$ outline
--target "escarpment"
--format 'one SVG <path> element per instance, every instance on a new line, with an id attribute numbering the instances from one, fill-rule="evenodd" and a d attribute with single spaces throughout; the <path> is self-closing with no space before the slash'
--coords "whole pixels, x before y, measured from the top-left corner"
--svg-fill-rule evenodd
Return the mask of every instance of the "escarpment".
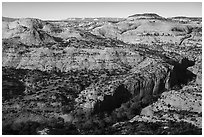
<path id="1" fill-rule="evenodd" d="M 118 116 L 118 120 L 124 119 L 130 119 L 135 115 L 140 113 L 141 109 L 153 102 L 159 97 L 162 92 L 169 90 L 173 88 L 177 87 L 181 88 L 181 85 L 185 85 L 189 81 L 195 78 L 195 74 L 186 69 L 194 64 L 194 62 L 187 59 L 188 58 L 183 58 L 180 63 L 175 61 L 173 65 L 168 63 L 161 59 L 156 60 L 152 60 L 149 65 L 143 66 L 142 67 L 143 63 L 138 64 L 137 68 L 141 68 L 135 72 L 128 73 L 122 76 L 116 80 L 112 79 L 105 79 L 100 83 L 93 84 L 80 93 L 78 98 L 76 98 L 76 108 L 73 113 L 76 119 L 82 115 L 84 115 L 89 118 L 94 114 L 107 113 L 116 114 L 121 114 L 121 116 Z M 79 110 L 80 114 L 77 112 Z"/>

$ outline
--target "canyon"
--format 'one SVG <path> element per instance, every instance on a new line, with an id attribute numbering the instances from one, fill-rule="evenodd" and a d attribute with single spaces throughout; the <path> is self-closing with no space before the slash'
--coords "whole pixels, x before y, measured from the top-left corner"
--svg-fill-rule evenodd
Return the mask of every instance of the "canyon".
<path id="1" fill-rule="evenodd" d="M 145 13 L 143 14 L 135 14 L 125 18 L 70 18 L 63 20 L 43 20 L 32 18 L 2 18 L 2 133 L 7 135 L 26 134 L 68 135 L 69 134 L 82 135 L 86 134 L 120 135 L 122 134 L 127 135 L 144 134 L 148 135 L 157 134 L 171 135 L 186 134 L 191 135 L 202 134 L 202 18 L 192 17 L 176 17 L 168 18 L 162 17 L 154 13 Z"/>

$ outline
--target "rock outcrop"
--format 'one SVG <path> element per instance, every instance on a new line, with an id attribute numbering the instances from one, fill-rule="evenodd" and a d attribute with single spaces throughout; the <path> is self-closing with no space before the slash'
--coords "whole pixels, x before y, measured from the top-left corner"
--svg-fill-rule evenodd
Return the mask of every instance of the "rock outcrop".
<path id="1" fill-rule="evenodd" d="M 153 60 L 147 65 L 145 67 L 142 61 L 139 65 L 138 63 L 137 71 L 132 73 L 126 74 L 120 77 L 106 78 L 95 84 L 93 84 L 80 93 L 76 101 L 77 102 L 75 112 L 73 112 L 74 115 L 78 111 L 83 111 L 86 116 L 97 113 L 106 112 L 110 113 L 116 110 L 117 113 L 125 113 L 123 117 L 127 117 L 129 118 L 133 115 L 138 113 L 142 109 L 141 108 L 153 102 L 160 94 L 166 90 L 170 90 L 172 88 L 179 87 L 183 84 L 187 84 L 187 82 L 192 80 L 195 77 L 193 73 L 185 74 L 190 72 L 186 69 L 195 63 L 186 59 L 182 59 L 181 63 L 173 64 L 176 66 L 171 66 L 170 64 L 162 62 L 162 60 Z M 130 107 L 135 104 L 135 108 L 138 112 L 130 112 L 131 114 L 126 113 L 126 111 L 130 111 L 134 107 Z M 124 109 L 122 104 L 129 104 L 130 108 L 128 107 Z"/>
<path id="2" fill-rule="evenodd" d="M 43 27 L 45 24 L 46 23 L 38 19 L 34 19 L 26 18 L 24 19 L 22 19 L 16 20 L 12 22 L 3 22 L 3 39 L 15 38 L 17 39 L 24 44 L 30 46 L 34 46 L 51 43 L 56 43 L 54 37 L 50 36 L 50 35 L 43 31 Z"/>

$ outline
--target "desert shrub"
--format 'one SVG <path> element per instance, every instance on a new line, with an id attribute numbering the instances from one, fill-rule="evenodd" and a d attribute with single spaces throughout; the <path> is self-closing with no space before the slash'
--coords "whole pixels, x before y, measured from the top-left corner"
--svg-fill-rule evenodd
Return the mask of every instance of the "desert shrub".
<path id="1" fill-rule="evenodd" d="M 62 128 L 64 125 L 64 120 L 63 119 L 59 117 L 60 118 L 56 118 L 52 117 L 54 118 L 50 118 L 47 124 L 47 126 L 54 128 Z"/>
<path id="2" fill-rule="evenodd" d="M 18 133 L 18 131 L 17 130 L 13 130 L 10 124 L 7 125 L 3 126 L 2 127 L 2 135 L 17 135 Z"/>
<path id="3" fill-rule="evenodd" d="M 154 130 L 154 134 L 164 134 L 168 135 L 166 134 L 175 135 L 201 135 L 202 133 L 202 129 L 198 128 L 195 126 L 189 123 L 183 122 L 179 122 L 169 121 L 167 125 L 168 125 L 169 128 L 165 130 L 162 128 L 156 128 L 156 129 L 152 127 L 155 127 L 156 125 L 160 127 L 160 126 L 164 124 L 161 123 L 149 124 L 147 125 L 151 126 L 151 129 Z"/>
<path id="4" fill-rule="evenodd" d="M 31 121 L 29 121 L 27 122 L 18 123 L 11 125 L 7 125 L 3 127 L 2 128 L 2 133 L 5 135 L 36 135 L 37 133 L 36 131 L 39 126 L 40 128 L 40 123 Z"/>
<path id="5" fill-rule="evenodd" d="M 113 123 L 113 118 L 112 120 L 111 116 L 107 116 L 104 118 L 104 122 L 107 124 L 111 123 L 112 121 Z"/>
<path id="6" fill-rule="evenodd" d="M 3 77 L 2 82 L 2 95 L 3 99 L 10 99 L 24 94 L 23 92 L 25 89 L 25 87 L 23 83 L 17 79 L 13 78 L 5 77 Z"/>
<path id="7" fill-rule="evenodd" d="M 99 29 L 98 31 L 101 36 L 105 37 L 106 31 L 102 29 Z"/>
<path id="8" fill-rule="evenodd" d="M 88 130 L 92 129 L 93 127 L 92 128 L 93 124 L 93 120 L 92 119 L 88 119 L 90 120 L 85 121 L 83 125 L 83 129 Z"/>
<path id="9" fill-rule="evenodd" d="M 175 27 L 171 29 L 171 31 L 184 32 L 185 32 L 185 29 L 177 27 Z"/>
<path id="10" fill-rule="evenodd" d="M 53 128 L 50 128 L 50 130 L 49 134 L 52 135 L 75 135 L 79 134 L 78 130 L 77 130 L 76 126 L 70 123 L 65 123 L 63 127 L 55 128 L 57 127 Z"/>
<path id="11" fill-rule="evenodd" d="M 69 113 L 74 109 L 73 106 L 69 105 L 65 105 L 61 107 L 63 108 L 61 110 L 63 114 L 68 114 Z"/>
<path id="12" fill-rule="evenodd" d="M 36 122 L 28 121 L 30 122 L 22 123 L 22 128 L 19 132 L 20 135 L 24 135 L 22 134 L 27 135 L 32 135 L 37 134 L 36 131 L 36 130 L 40 125 L 40 124 Z"/>

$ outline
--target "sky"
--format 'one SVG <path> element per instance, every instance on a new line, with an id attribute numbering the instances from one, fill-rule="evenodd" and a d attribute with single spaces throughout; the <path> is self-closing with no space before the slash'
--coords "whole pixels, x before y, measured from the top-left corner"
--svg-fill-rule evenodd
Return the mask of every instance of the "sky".
<path id="1" fill-rule="evenodd" d="M 37 18 L 47 20 L 52 19 L 50 20 L 65 19 L 75 17 L 113 17 L 127 17 L 134 14 L 141 13 L 155 13 L 161 16 L 166 17 L 181 16 L 198 17 L 202 17 L 202 2 L 75 2 L 77 3 L 71 2 L 2 2 L 2 16 L 6 17 L 19 18 L 24 18 L 28 17 L 33 18 Z"/>

